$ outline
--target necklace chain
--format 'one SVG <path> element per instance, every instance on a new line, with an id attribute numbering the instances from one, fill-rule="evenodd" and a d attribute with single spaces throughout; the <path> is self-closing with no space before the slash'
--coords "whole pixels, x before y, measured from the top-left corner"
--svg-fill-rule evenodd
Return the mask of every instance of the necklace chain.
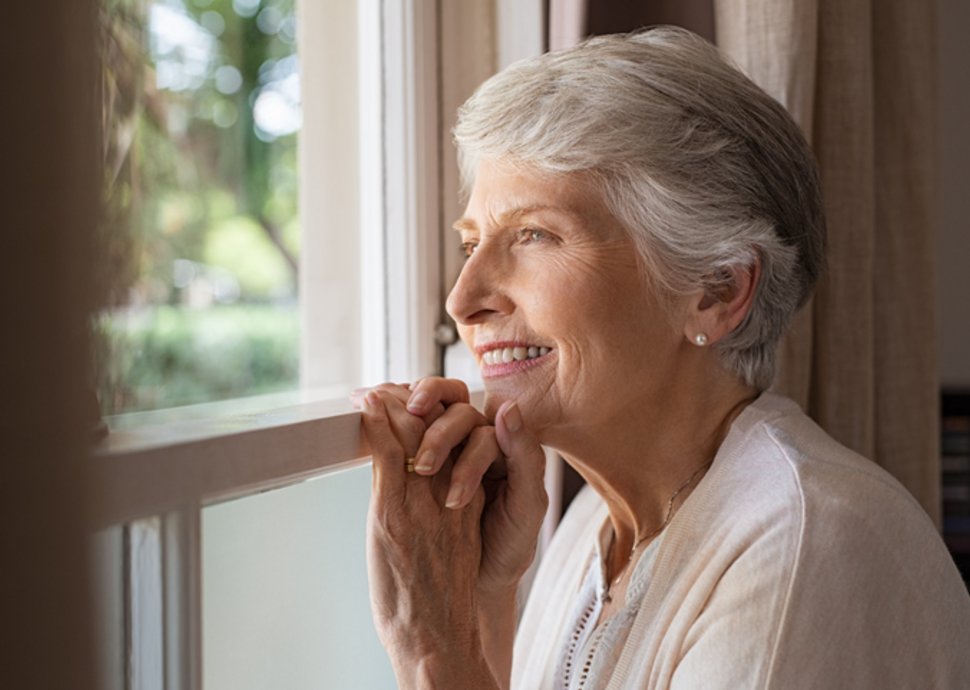
<path id="1" fill-rule="evenodd" d="M 696 469 L 692 475 L 679 487 L 672 493 L 668 501 L 665 517 L 660 526 L 653 531 L 635 541 L 631 549 L 628 561 L 632 561 L 638 547 L 643 543 L 649 539 L 656 536 L 666 528 L 672 518 L 674 502 L 679 495 L 705 470 L 713 463 L 713 458 L 703 465 Z"/>
<path id="2" fill-rule="evenodd" d="M 649 539 L 656 536 L 668 526 L 673 516 L 674 501 L 701 473 L 712 465 L 714 458 L 696 469 L 688 479 L 672 493 L 668 501 L 665 517 L 660 526 L 646 535 L 636 540 L 631 548 L 627 563 L 628 566 L 632 562 L 638 547 Z M 618 582 L 627 568 L 623 568 L 619 574 L 610 581 L 605 594 L 605 601 L 611 601 L 611 591 Z M 610 549 L 612 551 L 615 541 L 615 533 Z"/>

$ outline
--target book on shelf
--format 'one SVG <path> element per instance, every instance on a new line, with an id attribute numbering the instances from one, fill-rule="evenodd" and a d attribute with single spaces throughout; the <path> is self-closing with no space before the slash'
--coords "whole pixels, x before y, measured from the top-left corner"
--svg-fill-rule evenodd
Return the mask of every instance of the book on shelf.
<path id="1" fill-rule="evenodd" d="M 970 455 L 952 455 L 944 454 L 941 458 L 941 470 L 945 475 L 950 474 L 965 474 L 970 477 Z"/>
<path id="2" fill-rule="evenodd" d="M 941 399 L 941 419 L 940 432 L 941 496 L 943 503 L 943 534 L 944 540 L 964 578 L 970 587 L 970 391 L 944 390 Z"/>

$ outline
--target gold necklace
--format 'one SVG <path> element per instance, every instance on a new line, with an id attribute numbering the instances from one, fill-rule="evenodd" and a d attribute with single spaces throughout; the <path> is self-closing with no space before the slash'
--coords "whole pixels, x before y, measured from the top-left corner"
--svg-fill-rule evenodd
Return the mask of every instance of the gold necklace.
<path id="1" fill-rule="evenodd" d="M 643 543 L 649 539 L 656 536 L 666 528 L 672 519 L 674 502 L 679 495 L 705 470 L 710 467 L 713 462 L 713 458 L 703 465 L 696 469 L 692 475 L 679 487 L 672 493 L 668 501 L 665 518 L 658 528 L 646 535 L 636 540 L 631 548 L 627 563 L 627 567 L 632 562 L 638 547 Z M 609 591 L 613 588 L 623 575 L 627 568 L 625 566 L 618 575 L 613 579 L 607 592 L 607 601 L 609 601 Z M 613 543 L 615 544 L 616 536 L 614 532 L 614 539 Z"/>
<path id="2" fill-rule="evenodd" d="M 665 517 L 663 522 L 657 529 L 636 541 L 632 546 L 628 560 L 632 561 L 638 547 L 645 541 L 657 535 L 666 528 L 672 518 L 673 512 L 673 505 L 676 498 L 681 493 L 705 470 L 713 463 L 712 459 L 700 467 L 679 487 L 673 492 L 669 498 Z"/>

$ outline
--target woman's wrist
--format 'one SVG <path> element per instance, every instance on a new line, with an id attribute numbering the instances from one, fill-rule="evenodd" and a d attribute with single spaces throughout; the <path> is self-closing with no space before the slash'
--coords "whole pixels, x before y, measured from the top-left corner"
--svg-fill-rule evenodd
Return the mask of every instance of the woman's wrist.
<path id="1" fill-rule="evenodd" d="M 508 688 L 510 683 L 512 655 L 517 617 L 517 586 L 512 586 L 497 590 L 492 590 L 487 594 L 479 593 L 478 602 L 478 620 L 483 650 L 490 669 L 500 688 Z"/>
<path id="2" fill-rule="evenodd" d="M 439 650 L 416 657 L 400 658 L 393 664 L 398 687 L 404 690 L 423 690 L 461 688 L 471 690 L 501 690 L 501 686 L 495 678 L 480 646 L 463 650 Z"/>
<path id="3" fill-rule="evenodd" d="M 519 585 L 522 575 L 507 578 L 502 583 L 493 583 L 486 585 L 479 582 L 476 588 L 476 598 L 479 608 L 505 602 L 510 598 L 514 599 L 517 595 Z"/>

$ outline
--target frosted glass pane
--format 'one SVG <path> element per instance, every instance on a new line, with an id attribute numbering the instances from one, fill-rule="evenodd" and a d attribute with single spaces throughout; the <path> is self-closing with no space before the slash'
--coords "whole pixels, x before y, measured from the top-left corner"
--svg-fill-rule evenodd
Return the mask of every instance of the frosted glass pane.
<path id="1" fill-rule="evenodd" d="M 97 680 L 96 687 L 102 690 L 122 690 L 125 686 L 125 600 L 124 527 L 113 526 L 99 531 L 92 535 L 90 543 L 91 582 L 93 586 L 91 602 L 95 612 L 94 623 L 98 642 L 95 672 Z"/>
<path id="2" fill-rule="evenodd" d="M 318 690 L 331 688 L 371 690 L 392 689 L 396 686 L 387 657 L 373 630 L 368 601 L 365 559 L 365 519 L 370 486 L 370 467 L 364 467 L 204 509 L 202 521 L 203 553 L 203 668 L 205 690 Z"/>

